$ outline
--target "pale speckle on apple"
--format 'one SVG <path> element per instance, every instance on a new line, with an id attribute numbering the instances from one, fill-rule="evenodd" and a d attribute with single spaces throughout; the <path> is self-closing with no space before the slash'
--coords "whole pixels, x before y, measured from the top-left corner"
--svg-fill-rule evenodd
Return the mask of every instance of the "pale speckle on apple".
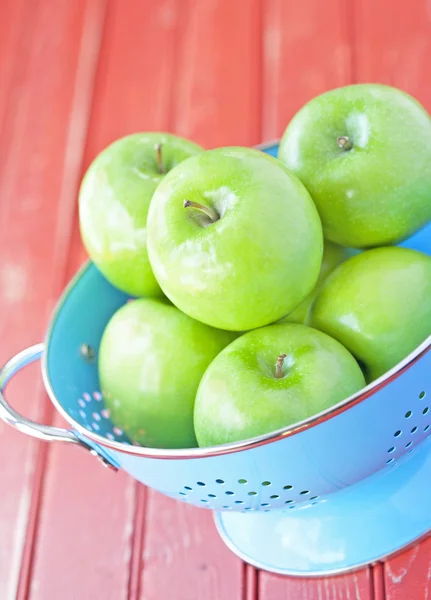
<path id="1" fill-rule="evenodd" d="M 238 197 L 228 186 L 222 186 L 215 190 L 211 190 L 203 192 L 203 196 L 207 199 L 211 200 L 221 219 L 223 217 L 227 210 L 232 208 L 238 201 Z"/>
<path id="2" fill-rule="evenodd" d="M 141 179 L 145 181 L 151 181 L 157 184 L 159 183 L 162 177 L 162 175 L 157 175 L 150 173 L 146 173 L 142 171 L 134 166 L 130 168 L 132 172 Z"/>

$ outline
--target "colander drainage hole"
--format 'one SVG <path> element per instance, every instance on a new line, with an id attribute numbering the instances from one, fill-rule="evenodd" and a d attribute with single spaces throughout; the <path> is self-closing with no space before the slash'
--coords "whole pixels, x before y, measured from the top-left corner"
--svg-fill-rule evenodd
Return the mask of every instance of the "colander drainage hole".
<path id="1" fill-rule="evenodd" d="M 235 504 L 243 504 L 243 501 L 239 500 L 237 500 L 236 499 Z"/>
<path id="2" fill-rule="evenodd" d="M 396 449 L 396 447 L 390 447 L 387 452 L 389 453 L 393 453 Z"/>
<path id="3" fill-rule="evenodd" d="M 189 491 L 192 491 L 192 488 L 188 486 L 184 486 L 184 490 L 185 489 Z"/>
<path id="4" fill-rule="evenodd" d="M 309 494 L 309 490 L 303 490 L 305 491 L 301 491 L 300 494 L 300 495 L 304 495 Z"/>
<path id="5" fill-rule="evenodd" d="M 425 432 L 429 430 L 430 429 L 430 425 L 426 425 L 428 426 L 425 426 L 424 431 Z"/>
<path id="6" fill-rule="evenodd" d="M 295 501 L 291 500 L 287 500 L 286 499 L 285 504 L 291 504 Z"/>
<path id="7" fill-rule="evenodd" d="M 421 391 L 419 395 L 419 399 L 421 399 L 421 400 L 426 396 L 426 392 L 425 391 Z"/>
<path id="8" fill-rule="evenodd" d="M 394 434 L 394 437 L 399 437 L 402 433 L 402 431 L 401 430 L 397 430 Z"/>
<path id="9" fill-rule="evenodd" d="M 406 448 L 410 448 L 408 447 L 412 446 L 413 441 L 412 443 L 411 441 L 409 442 L 405 445 Z"/>
<path id="10" fill-rule="evenodd" d="M 208 503 L 208 500 L 206 499 L 201 499 L 201 502 L 204 503 Z"/>
<path id="11" fill-rule="evenodd" d="M 179 494 L 183 496 L 187 496 L 188 495 L 184 492 L 179 492 Z"/>
<path id="12" fill-rule="evenodd" d="M 216 483 L 221 485 L 225 483 L 225 481 L 221 479 L 216 479 L 216 481 L 215 479 Z"/>
<path id="13" fill-rule="evenodd" d="M 198 481 L 197 484 L 199 486 L 204 487 L 206 484 L 204 482 Z"/>
<path id="14" fill-rule="evenodd" d="M 386 463 L 389 464 L 393 463 L 394 462 L 394 458 L 391 458 L 387 460 Z"/>
<path id="15" fill-rule="evenodd" d="M 263 481 L 262 484 L 262 486 L 270 486 L 271 484 L 271 482 L 269 481 Z"/>
<path id="16" fill-rule="evenodd" d="M 224 507 L 223 505 L 223 509 L 231 509 L 231 506 L 229 506 L 225 505 Z"/>
<path id="17" fill-rule="evenodd" d="M 411 434 L 414 434 L 418 429 L 417 425 L 416 427 L 415 425 L 411 430 Z"/>
<path id="18" fill-rule="evenodd" d="M 316 500 L 320 497 L 318 496 L 314 496 L 310 497 L 310 500 Z"/>
<path id="19" fill-rule="evenodd" d="M 285 490 L 289 490 L 293 489 L 293 486 L 289 485 L 286 485 L 282 488 Z"/>
<path id="20" fill-rule="evenodd" d="M 208 497 L 212 498 L 216 498 L 216 495 L 212 494 L 208 494 Z"/>
<path id="21" fill-rule="evenodd" d="M 407 419 L 411 417 L 413 413 L 412 414 L 412 410 L 411 412 L 410 410 L 406 412 L 405 417 Z"/>
<path id="22" fill-rule="evenodd" d="M 422 412 L 423 415 L 426 415 L 429 411 L 429 407 L 425 407 Z"/>
<path id="23" fill-rule="evenodd" d="M 280 496 L 276 494 L 272 495 L 271 494 L 270 499 L 279 499 Z"/>
<path id="24" fill-rule="evenodd" d="M 254 496 L 257 495 L 257 492 L 253 491 L 252 491 L 248 492 L 249 497 L 250 496 Z"/>
<path id="25" fill-rule="evenodd" d="M 269 503 L 261 503 L 262 508 L 263 507 L 265 507 L 269 506 Z"/>
<path id="26" fill-rule="evenodd" d="M 238 483 L 244 485 L 248 483 L 249 482 L 245 479 L 240 479 L 239 478 Z"/>
<path id="27" fill-rule="evenodd" d="M 234 493 L 233 491 L 232 491 L 226 491 L 225 494 L 230 496 L 235 494 Z"/>

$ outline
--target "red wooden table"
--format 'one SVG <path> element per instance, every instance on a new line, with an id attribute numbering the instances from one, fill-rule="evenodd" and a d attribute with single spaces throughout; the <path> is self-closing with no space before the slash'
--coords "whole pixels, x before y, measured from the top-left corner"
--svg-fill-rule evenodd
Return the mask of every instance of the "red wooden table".
<path id="1" fill-rule="evenodd" d="M 431 3 L 427 0 L 59 0 L 0 0 L 0 360 L 42 339 L 55 301 L 84 258 L 77 223 L 77 191 L 83 172 L 98 151 L 117 137 L 139 130 L 170 130 L 209 147 L 229 144 L 250 145 L 279 136 L 295 111 L 307 100 L 326 89 L 356 81 L 377 81 L 396 85 L 415 95 L 430 111 Z M 387 562 L 349 575 L 317 580 L 300 580 L 274 576 L 243 565 L 219 540 L 208 512 L 177 503 L 134 483 L 126 474 L 106 471 L 86 453 L 73 448 L 36 443 L 0 423 L 0 600 L 126 600 L 384 600 L 426 600 L 431 593 L 431 540 Z M 44 394 L 37 367 L 32 368 L 9 387 L 18 411 L 41 421 L 60 423 Z"/>

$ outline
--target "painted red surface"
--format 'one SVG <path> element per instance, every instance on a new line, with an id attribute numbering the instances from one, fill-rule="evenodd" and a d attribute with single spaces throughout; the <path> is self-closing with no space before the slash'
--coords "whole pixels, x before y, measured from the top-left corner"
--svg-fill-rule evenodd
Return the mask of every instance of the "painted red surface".
<path id="1" fill-rule="evenodd" d="M 138 130 L 171 130 L 209 147 L 225 144 L 249 145 L 280 136 L 288 120 L 303 103 L 323 90 L 355 81 L 380 81 L 395 84 L 416 95 L 430 111 L 431 13 L 429 1 L 322 0 L 90 0 L 0 0 L 0 314 L 0 360 L 43 338 L 53 305 L 84 258 L 77 221 L 76 201 L 80 178 L 95 154 L 117 137 Z M 0 472 L 0 600 L 126 600 L 425 600 L 431 593 L 431 541 L 427 541 L 383 564 L 348 575 L 325 579 L 299 580 L 258 573 L 231 554 L 217 536 L 209 512 L 180 504 L 135 484 L 129 477 L 102 469 L 97 461 L 79 449 L 35 443 L 0 423 L 0 455 L 4 458 Z M 36 368 L 32 368 L 9 387 L 16 408 L 27 415 L 45 422 L 59 422 L 45 396 Z"/>

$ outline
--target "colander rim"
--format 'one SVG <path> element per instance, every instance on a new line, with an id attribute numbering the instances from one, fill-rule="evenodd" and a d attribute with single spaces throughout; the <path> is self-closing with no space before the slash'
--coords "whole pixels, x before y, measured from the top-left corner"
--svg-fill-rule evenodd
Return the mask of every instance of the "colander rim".
<path id="1" fill-rule="evenodd" d="M 308 418 L 286 427 L 241 441 L 214 446 L 178 449 L 162 449 L 137 446 L 111 440 L 87 429 L 70 416 L 60 403 L 54 392 L 49 375 L 47 362 L 51 336 L 59 313 L 83 275 L 90 269 L 93 264 L 91 260 L 87 260 L 77 271 L 66 286 L 54 308 L 45 337 L 41 366 L 43 382 L 48 395 L 55 408 L 60 414 L 78 433 L 105 448 L 120 452 L 148 458 L 167 459 L 182 459 L 203 458 L 228 454 L 247 450 L 278 441 L 312 428 L 344 412 L 362 402 L 394 381 L 413 365 L 431 349 L 431 334 L 421 344 L 406 357 L 386 373 L 357 392 L 338 403 Z M 278 144 L 279 140 L 275 139 L 269 142 L 254 147 L 261 150 Z"/>

